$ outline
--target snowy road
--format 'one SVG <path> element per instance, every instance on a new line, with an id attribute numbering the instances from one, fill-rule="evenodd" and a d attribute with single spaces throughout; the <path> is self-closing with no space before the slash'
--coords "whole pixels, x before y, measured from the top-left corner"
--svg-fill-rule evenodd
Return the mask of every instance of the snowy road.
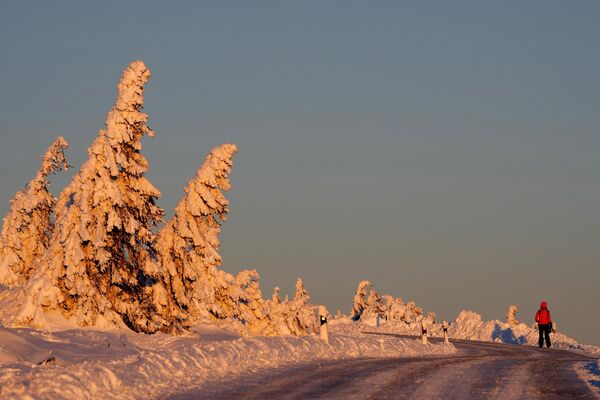
<path id="1" fill-rule="evenodd" d="M 215 382 L 200 389 L 180 394 L 175 399 L 404 399 L 476 399 L 487 398 L 510 399 L 594 399 L 594 395 L 572 369 L 573 363 L 581 361 L 590 361 L 589 357 L 562 350 L 540 350 L 534 347 L 467 341 L 452 341 L 460 351 L 453 356 L 435 356 L 416 358 L 356 359 L 322 362 L 272 370 L 258 376 L 251 375 L 232 381 Z"/>

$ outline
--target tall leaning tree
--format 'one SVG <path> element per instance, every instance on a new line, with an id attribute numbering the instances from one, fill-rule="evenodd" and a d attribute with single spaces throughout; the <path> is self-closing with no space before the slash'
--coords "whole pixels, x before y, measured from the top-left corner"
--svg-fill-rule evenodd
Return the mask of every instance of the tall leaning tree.
<path id="1" fill-rule="evenodd" d="M 176 206 L 174 216 L 158 233 L 157 247 L 163 272 L 164 294 L 155 291 L 155 303 L 162 311 L 163 317 L 189 323 L 200 318 L 228 318 L 232 312 L 229 308 L 234 307 L 228 300 L 229 286 L 234 285 L 234 277 L 217 269 L 221 262 L 219 252 L 221 224 L 226 218 L 229 204 L 223 193 L 231 188 L 229 177 L 237 147 L 233 144 L 224 144 L 212 149 L 193 179 L 184 187 L 185 195 Z"/>
<path id="2" fill-rule="evenodd" d="M 152 304 L 152 288 L 159 274 L 153 247 L 155 237 L 151 228 L 163 219 L 164 211 L 155 203 L 160 193 L 145 176 L 149 164 L 141 153 L 143 135 L 153 136 L 153 131 L 147 126 L 148 115 L 142 112 L 144 101 L 144 87 L 152 74 L 142 61 L 134 61 L 122 72 L 115 104 L 106 116 L 106 124 L 88 150 L 88 159 L 62 193 L 57 204 L 55 229 L 48 248 L 40 260 L 41 266 L 37 279 L 33 279 L 27 292 L 30 298 L 18 321 L 25 324 L 36 318 L 40 310 L 58 309 L 68 318 L 73 318 L 79 326 L 123 323 L 135 331 L 150 333 L 165 328 L 164 321 L 156 314 Z"/>
<path id="3" fill-rule="evenodd" d="M 16 193 L 10 204 L 10 212 L 4 217 L 0 240 L 0 284 L 10 287 L 21 286 L 28 281 L 34 270 L 34 261 L 47 249 L 54 226 L 52 216 L 56 202 L 55 198 L 48 189 L 48 176 L 69 167 L 65 157 L 64 152 L 68 145 L 67 141 L 62 137 L 58 137 L 47 150 L 43 158 L 42 164 L 35 177 L 26 185 L 24 189 Z"/>

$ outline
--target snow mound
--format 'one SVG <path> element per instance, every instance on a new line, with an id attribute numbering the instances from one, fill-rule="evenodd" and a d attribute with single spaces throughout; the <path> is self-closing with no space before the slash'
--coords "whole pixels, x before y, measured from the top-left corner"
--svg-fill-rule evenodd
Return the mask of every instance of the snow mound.
<path id="1" fill-rule="evenodd" d="M 331 334 L 328 345 L 315 336 L 299 337 L 290 336 L 241 338 L 232 333 L 212 327 L 204 327 L 187 336 L 176 336 L 160 333 L 152 335 L 137 334 L 131 331 L 115 331 L 73 330 L 53 333 L 0 327 L 0 398 L 23 398 L 29 396 L 36 399 L 79 398 L 100 398 L 111 399 L 148 398 L 150 392 L 154 398 L 165 398 L 184 391 L 200 387 L 207 382 L 226 377 L 230 379 L 241 374 L 290 364 L 317 360 L 368 357 L 418 356 L 428 354 L 444 354 L 456 352 L 455 347 L 436 344 L 425 346 L 414 340 L 375 336 L 356 333 L 352 335 Z"/>
<path id="2" fill-rule="evenodd" d="M 459 313 L 455 321 L 450 325 L 449 334 L 451 338 L 486 341 L 526 345 L 537 346 L 538 342 L 538 332 L 522 322 L 512 327 L 508 323 L 497 320 L 483 321 L 480 315 L 472 311 L 464 310 Z M 583 351 L 594 354 L 600 354 L 600 348 L 595 346 L 580 344 L 575 340 L 559 332 L 551 333 L 552 345 L 557 348 L 563 349 Z"/>

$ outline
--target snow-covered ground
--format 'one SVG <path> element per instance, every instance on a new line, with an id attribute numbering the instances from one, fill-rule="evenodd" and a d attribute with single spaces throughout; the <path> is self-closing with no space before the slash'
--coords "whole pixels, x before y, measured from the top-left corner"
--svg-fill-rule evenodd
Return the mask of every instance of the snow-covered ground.
<path id="1" fill-rule="evenodd" d="M 457 348 L 440 344 L 422 345 L 419 340 L 365 334 L 364 332 L 381 332 L 418 334 L 419 326 L 398 321 L 376 324 L 375 320 L 352 322 L 348 316 L 329 320 L 330 340 L 328 345 L 316 336 L 241 337 L 230 331 L 211 326 L 198 327 L 185 337 L 159 333 L 152 335 L 135 333 L 129 330 L 74 329 L 51 331 L 43 331 L 26 328 L 11 328 L 0 326 L 0 398 L 120 398 L 161 398 L 201 387 L 205 383 L 223 379 L 232 379 L 243 374 L 254 374 L 266 369 L 313 361 L 365 357 L 403 357 L 455 353 Z M 450 326 L 451 337 L 464 339 L 535 345 L 538 333 L 522 323 L 512 328 L 500 321 L 482 321 L 478 314 L 465 311 Z M 578 369 L 579 374 L 597 393 L 600 386 L 600 363 L 584 363 Z M 580 344 L 564 335 L 557 333 L 552 335 L 556 347 L 600 354 L 600 348 Z M 431 330 L 432 336 L 441 336 L 440 324 L 434 324 Z"/>
<path id="2" fill-rule="evenodd" d="M 537 346 L 539 337 L 537 331 L 523 322 L 511 327 L 508 323 L 499 320 L 483 321 L 480 314 L 465 310 L 460 312 L 456 319 L 450 323 L 448 331 L 450 338 L 526 345 Z M 420 335 L 421 331 L 420 323 L 408 324 L 401 321 L 380 321 L 380 326 L 376 326 L 375 318 L 371 318 L 359 324 L 361 326 L 351 329 L 366 331 L 392 333 L 398 333 L 410 335 Z M 569 350 L 583 351 L 595 355 L 600 355 L 600 347 L 578 343 L 576 340 L 560 332 L 550 334 L 553 347 Z M 430 336 L 439 337 L 443 336 L 441 324 L 437 323 L 430 327 Z"/>
<path id="3" fill-rule="evenodd" d="M 595 362 L 583 363 L 578 366 L 576 370 L 580 378 L 586 382 L 594 394 L 600 399 L 600 360 Z"/>
<path id="4" fill-rule="evenodd" d="M 130 331 L 104 331 L 81 329 L 51 332 L 27 329 L 0 327 L 0 399 L 19 398 L 53 399 L 62 398 L 162 398 L 199 386 L 208 381 L 259 371 L 263 369 L 319 359 L 334 359 L 364 357 L 418 356 L 429 354 L 448 354 L 456 351 L 455 347 L 436 344 L 425 346 L 416 340 L 366 335 L 356 330 L 350 334 L 332 333 L 328 345 L 315 336 L 300 338 L 291 336 L 242 338 L 232 333 L 208 325 L 197 329 L 192 336 L 174 336 L 160 333 L 152 335 L 137 334 Z"/>

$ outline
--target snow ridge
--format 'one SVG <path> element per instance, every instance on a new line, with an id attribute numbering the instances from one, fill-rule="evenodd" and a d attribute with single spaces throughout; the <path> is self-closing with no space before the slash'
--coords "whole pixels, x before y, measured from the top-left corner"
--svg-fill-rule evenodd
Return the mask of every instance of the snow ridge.
<path id="1" fill-rule="evenodd" d="M 5 353 L 0 346 L 0 364 L 4 370 L 0 377 L 0 397 L 5 398 L 95 398 L 115 399 L 164 398 L 222 379 L 230 380 L 244 373 L 256 373 L 261 370 L 317 360 L 326 360 L 363 357 L 421 356 L 425 354 L 450 354 L 456 351 L 455 347 L 435 344 L 424 347 L 418 341 L 361 334 L 353 335 L 331 334 L 329 345 L 314 336 L 301 338 L 288 336 L 271 338 L 267 337 L 239 338 L 210 327 L 200 328 L 200 339 L 190 336 L 173 336 L 160 333 L 153 335 L 136 334 L 130 331 L 124 333 L 77 330 L 52 333 L 41 333 L 27 329 L 13 330 L 3 329 L 0 325 L 0 343 L 6 344 Z M 47 356 L 53 356 L 55 360 L 45 367 L 37 364 Z"/>

